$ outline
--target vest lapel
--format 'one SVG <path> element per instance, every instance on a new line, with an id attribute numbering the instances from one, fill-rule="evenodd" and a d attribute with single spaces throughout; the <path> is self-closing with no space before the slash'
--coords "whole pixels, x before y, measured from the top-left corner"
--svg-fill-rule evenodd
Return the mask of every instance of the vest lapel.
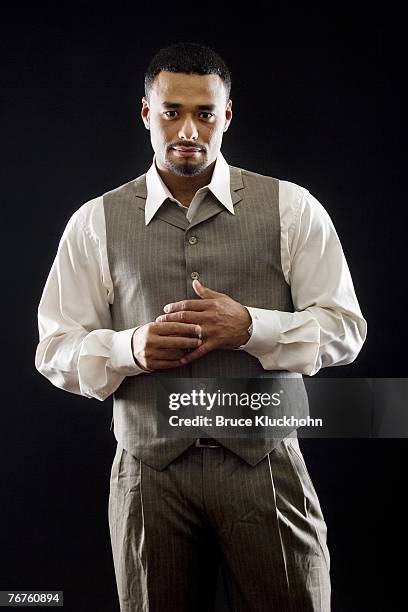
<path id="1" fill-rule="evenodd" d="M 188 226 L 189 224 L 185 214 L 181 209 L 168 199 L 161 205 L 161 206 L 154 216 L 151 222 L 153 222 L 154 218 L 156 217 L 171 225 L 178 227 L 184 231 Z M 146 200 L 147 196 L 147 189 L 145 175 L 145 174 L 137 178 L 134 183 L 134 189 L 137 200 L 137 205 L 139 209 L 145 211 Z"/>
<path id="2" fill-rule="evenodd" d="M 157 218 L 171 225 L 173 225 L 183 230 L 183 231 L 190 225 L 186 217 L 186 213 L 177 205 L 168 198 L 161 206 L 152 219 L 151 223 Z"/>
<path id="3" fill-rule="evenodd" d="M 189 228 L 191 228 L 207 220 L 221 212 L 226 211 L 226 214 L 230 214 L 214 195 L 210 190 L 206 195 L 206 196 L 200 204 L 192 222 L 190 223 Z M 232 202 L 234 206 L 239 203 L 242 199 L 241 191 L 244 187 L 240 168 L 229 166 L 230 172 L 230 189 Z"/>

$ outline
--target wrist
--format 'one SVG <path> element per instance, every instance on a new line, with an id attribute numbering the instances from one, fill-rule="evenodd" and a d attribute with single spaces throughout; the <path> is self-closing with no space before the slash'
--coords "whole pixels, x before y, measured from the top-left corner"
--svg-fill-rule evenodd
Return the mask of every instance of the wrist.
<path id="1" fill-rule="evenodd" d="M 141 369 L 146 372 L 153 372 L 153 370 L 149 369 L 148 369 L 141 364 L 133 354 L 133 357 L 136 365 Z"/>
<path id="2" fill-rule="evenodd" d="M 153 370 L 147 368 L 140 363 L 136 357 L 135 352 L 135 340 L 134 342 L 136 332 L 143 326 L 137 326 L 132 335 L 131 343 L 133 359 L 137 367 L 146 372 L 153 372 Z"/>
<path id="3" fill-rule="evenodd" d="M 244 307 L 247 314 L 248 315 L 246 324 L 247 326 L 246 330 L 241 334 L 243 335 L 238 338 L 238 343 L 236 348 L 240 348 L 248 342 L 251 337 L 253 329 L 253 325 L 252 318 L 247 308 L 245 307 Z"/>

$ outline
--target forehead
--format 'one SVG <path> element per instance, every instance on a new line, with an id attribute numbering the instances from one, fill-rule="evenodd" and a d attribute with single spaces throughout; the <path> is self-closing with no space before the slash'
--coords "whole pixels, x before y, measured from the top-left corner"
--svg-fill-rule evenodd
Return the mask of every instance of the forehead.
<path id="1" fill-rule="evenodd" d="M 169 101 L 192 104 L 225 102 L 225 88 L 222 79 L 216 74 L 205 75 L 178 73 L 165 71 L 161 71 L 155 78 L 153 85 L 151 94 L 158 102 Z"/>

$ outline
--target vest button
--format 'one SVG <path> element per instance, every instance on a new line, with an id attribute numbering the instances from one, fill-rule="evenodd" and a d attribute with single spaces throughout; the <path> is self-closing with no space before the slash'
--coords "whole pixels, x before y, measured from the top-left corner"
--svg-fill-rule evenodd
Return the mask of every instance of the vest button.
<path id="1" fill-rule="evenodd" d="M 198 240 L 197 237 L 193 236 L 191 236 L 188 241 L 189 243 L 189 244 L 193 245 L 197 243 Z"/>
<path id="2" fill-rule="evenodd" d="M 199 278 L 199 276 L 198 272 L 192 272 L 191 274 L 191 278 L 194 280 Z"/>

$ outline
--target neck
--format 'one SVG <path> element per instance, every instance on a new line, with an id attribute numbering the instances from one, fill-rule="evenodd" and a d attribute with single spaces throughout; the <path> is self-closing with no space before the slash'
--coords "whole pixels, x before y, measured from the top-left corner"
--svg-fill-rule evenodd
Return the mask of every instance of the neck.
<path id="1" fill-rule="evenodd" d="M 163 168 L 158 166 L 156 161 L 156 168 L 158 173 L 173 196 L 185 206 L 189 206 L 190 203 L 198 189 L 209 184 L 212 176 L 215 164 L 215 161 L 201 173 L 195 176 L 182 176 L 176 175 Z"/>

